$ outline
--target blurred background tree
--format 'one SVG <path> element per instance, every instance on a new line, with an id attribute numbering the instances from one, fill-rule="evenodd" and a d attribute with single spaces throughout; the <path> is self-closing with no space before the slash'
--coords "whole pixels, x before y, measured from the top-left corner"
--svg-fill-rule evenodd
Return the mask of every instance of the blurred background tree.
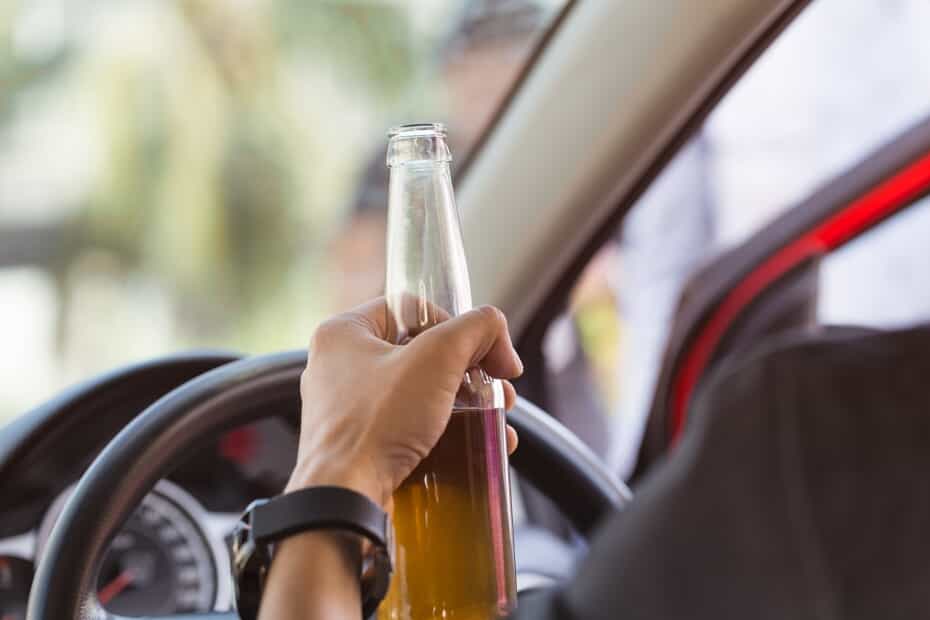
<path id="1" fill-rule="evenodd" d="M 239 3 L 205 0 L 188 0 L 176 3 L 153 2 L 146 8 L 118 6 L 126 3 L 94 3 L 106 30 L 101 41 L 78 43 L 87 33 L 71 32 L 52 54 L 17 54 L 12 43 L 15 3 L 4 10 L 0 108 L 2 122 L 15 121 L 14 109 L 59 88 L 62 80 L 80 81 L 79 96 L 87 96 L 96 115 L 102 160 L 94 187 L 61 225 L 60 238 L 69 241 L 43 257 L 58 273 L 63 297 L 71 280 L 81 275 L 69 271 L 86 252 L 107 253 L 126 275 L 144 267 L 176 293 L 178 310 L 193 320 L 194 329 L 225 334 L 237 318 L 247 321 L 288 279 L 281 269 L 299 251 L 313 250 L 332 215 L 312 187 L 327 182 L 333 157 L 327 150 L 346 148 L 331 132 L 311 132 L 302 116 L 329 113 L 324 104 L 318 110 L 298 109 L 291 96 L 288 69 L 312 57 L 315 72 L 332 71 L 384 108 L 396 104 L 417 74 L 424 55 L 414 53 L 415 42 L 405 11 L 395 6 L 365 2 L 311 2 Z M 232 298 L 250 312 L 231 314 L 225 307 Z M 145 23 L 130 14 L 140 10 L 148 13 Z M 129 37 L 146 37 L 140 46 L 126 42 Z"/>

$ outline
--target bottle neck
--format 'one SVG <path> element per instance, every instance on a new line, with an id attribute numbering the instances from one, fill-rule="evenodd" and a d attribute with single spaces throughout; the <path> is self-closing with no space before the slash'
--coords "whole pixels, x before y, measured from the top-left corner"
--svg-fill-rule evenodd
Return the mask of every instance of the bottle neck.
<path id="1" fill-rule="evenodd" d="M 454 199 L 449 162 L 416 160 L 392 166 L 390 176 L 387 248 L 386 295 L 392 339 L 397 343 L 405 342 L 422 331 L 471 309 L 472 300 L 460 223 Z"/>

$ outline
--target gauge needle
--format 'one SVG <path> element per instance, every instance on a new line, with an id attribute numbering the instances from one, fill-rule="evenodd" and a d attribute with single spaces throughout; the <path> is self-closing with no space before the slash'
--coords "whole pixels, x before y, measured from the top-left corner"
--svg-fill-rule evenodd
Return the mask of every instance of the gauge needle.
<path id="1" fill-rule="evenodd" d="M 134 581 L 134 576 L 131 570 L 124 570 L 97 592 L 97 598 L 102 605 L 105 605 L 122 592 L 128 586 Z"/>

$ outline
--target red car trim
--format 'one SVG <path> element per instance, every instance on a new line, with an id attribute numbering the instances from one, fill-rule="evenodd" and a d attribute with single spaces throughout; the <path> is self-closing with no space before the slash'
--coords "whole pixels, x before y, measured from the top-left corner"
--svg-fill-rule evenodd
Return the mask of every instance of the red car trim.
<path id="1" fill-rule="evenodd" d="M 811 257 L 833 250 L 866 231 L 884 218 L 907 206 L 930 189 L 930 153 L 927 153 L 850 204 L 768 258 L 752 271 L 729 292 L 709 317 L 686 352 L 673 383 L 670 427 L 672 444 L 676 443 L 686 423 L 687 409 L 696 386 L 721 340 L 744 309 L 761 293 L 792 269 Z"/>

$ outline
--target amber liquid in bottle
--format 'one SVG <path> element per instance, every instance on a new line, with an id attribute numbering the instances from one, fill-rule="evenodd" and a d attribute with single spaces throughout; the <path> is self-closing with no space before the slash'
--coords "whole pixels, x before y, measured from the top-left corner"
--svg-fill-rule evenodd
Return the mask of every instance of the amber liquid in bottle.
<path id="1" fill-rule="evenodd" d="M 394 530 L 394 570 L 388 594 L 377 611 L 378 620 L 494 620 L 504 617 L 516 607 L 516 584 L 508 465 L 507 461 L 502 386 L 477 367 L 466 372 L 445 432 L 431 451 L 393 495 L 391 514 Z M 422 331 L 471 308 L 471 295 L 459 222 L 453 196 L 445 131 L 440 125 L 414 125 L 391 130 L 387 164 L 391 167 L 386 294 L 392 341 L 402 345 Z M 411 403 L 410 415 L 417 416 L 416 403 Z"/>
<path id="2" fill-rule="evenodd" d="M 454 409 L 445 432 L 434 449 L 394 494 L 392 516 L 395 529 L 395 570 L 390 591 L 382 607 L 381 619 L 443 619 L 485 620 L 503 617 L 512 609 L 511 593 L 515 591 L 509 488 L 505 455 L 504 414 L 502 409 Z"/>

